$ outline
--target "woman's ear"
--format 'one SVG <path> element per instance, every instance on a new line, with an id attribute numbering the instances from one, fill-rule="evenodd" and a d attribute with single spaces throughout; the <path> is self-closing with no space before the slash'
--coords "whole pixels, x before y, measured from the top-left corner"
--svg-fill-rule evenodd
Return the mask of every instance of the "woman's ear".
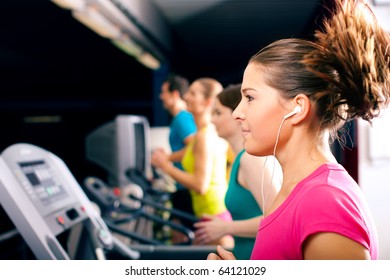
<path id="1" fill-rule="evenodd" d="M 175 89 L 176 90 L 174 90 L 171 92 L 172 94 L 173 95 L 177 98 L 181 98 L 180 93 L 179 91 Z"/>
<path id="2" fill-rule="evenodd" d="M 293 115 L 294 115 L 291 121 L 292 124 L 297 124 L 299 123 L 306 118 L 310 111 L 311 107 L 311 105 L 309 97 L 304 94 L 299 94 L 293 99 L 294 111 Z"/>
<path id="3" fill-rule="evenodd" d="M 205 98 L 205 102 L 206 106 L 212 108 L 214 107 L 215 99 L 216 98 L 208 97 L 210 98 Z"/>

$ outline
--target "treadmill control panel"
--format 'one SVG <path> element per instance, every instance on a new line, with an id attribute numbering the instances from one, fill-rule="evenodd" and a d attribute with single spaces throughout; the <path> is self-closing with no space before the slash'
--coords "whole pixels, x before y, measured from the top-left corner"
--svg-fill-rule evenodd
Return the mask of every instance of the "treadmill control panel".
<path id="1" fill-rule="evenodd" d="M 38 161 L 18 162 L 20 167 L 27 180 L 23 180 L 22 184 L 24 188 L 28 194 L 31 198 L 38 198 L 45 207 L 51 204 L 68 196 L 64 188 L 54 175 L 52 171 L 45 161 L 41 160 L 36 160 Z"/>
<path id="2" fill-rule="evenodd" d="M 63 161 L 55 155 L 43 149 L 33 145 L 24 143 L 17 143 L 5 149 L 0 155 L 0 203 L 37 259 L 105 259 L 103 249 L 111 249 L 114 245 L 114 240 L 107 227 L 97 211 Z"/>

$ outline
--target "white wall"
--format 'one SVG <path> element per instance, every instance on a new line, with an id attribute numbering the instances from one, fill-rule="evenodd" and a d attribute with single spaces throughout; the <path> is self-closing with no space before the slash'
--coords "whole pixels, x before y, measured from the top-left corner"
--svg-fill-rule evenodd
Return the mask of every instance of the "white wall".
<path id="1" fill-rule="evenodd" d="M 372 6 L 372 9 L 381 26 L 388 32 L 390 32 L 390 7 L 388 4 L 386 5 Z"/>
<path id="2" fill-rule="evenodd" d="M 151 149 L 162 148 L 168 153 L 170 153 L 171 149 L 169 143 L 169 134 L 170 130 L 169 126 L 161 126 L 159 127 L 152 127 L 150 128 L 151 140 Z"/>
<path id="3" fill-rule="evenodd" d="M 387 131 L 390 126 L 390 111 L 382 119 L 374 120 L 372 128 L 366 121 L 359 120 L 358 125 L 359 180 L 359 184 L 366 196 L 377 226 L 379 241 L 379 258 L 382 259 L 390 260 L 390 171 L 390 155 L 389 151 L 390 145 L 390 133 Z"/>

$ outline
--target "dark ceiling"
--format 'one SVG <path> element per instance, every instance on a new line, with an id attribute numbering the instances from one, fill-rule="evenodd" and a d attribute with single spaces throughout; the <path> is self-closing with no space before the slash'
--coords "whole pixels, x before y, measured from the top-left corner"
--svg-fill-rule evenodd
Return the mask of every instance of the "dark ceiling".
<path id="1" fill-rule="evenodd" d="M 277 39 L 291 37 L 308 37 L 312 34 L 316 21 L 321 23 L 322 8 L 321 1 L 314 0 L 226 0 L 211 8 L 196 14 L 172 26 L 174 33 L 177 37 L 175 57 L 178 68 L 192 77 L 203 75 L 215 76 L 225 80 L 241 78 L 242 71 L 250 57 L 267 44 Z"/>
<path id="2" fill-rule="evenodd" d="M 100 84 L 100 88 L 110 91 L 110 84 L 114 86 L 118 81 L 131 80 L 130 76 L 135 75 L 138 82 L 146 81 L 150 71 L 141 66 L 131 57 L 127 56 L 115 47 L 107 40 L 97 35 L 74 19 L 68 10 L 64 10 L 47 0 L 20 0 L 16 1 L 0 1 L 0 69 L 3 82 L 12 94 L 24 90 L 32 90 L 38 85 L 49 91 L 57 89 L 59 96 L 66 95 L 67 89 L 74 89 L 73 85 L 79 85 L 83 90 L 86 97 L 96 96 L 93 92 L 88 91 L 88 87 L 93 88 L 95 84 Z M 173 49 L 169 54 L 172 70 L 187 76 L 191 79 L 206 75 L 218 78 L 224 83 L 237 82 L 249 57 L 266 44 L 278 38 L 309 36 L 321 11 L 320 0 L 234 0 L 227 0 L 175 23 L 168 18 L 173 36 Z M 121 81 L 121 85 L 127 84 Z"/>

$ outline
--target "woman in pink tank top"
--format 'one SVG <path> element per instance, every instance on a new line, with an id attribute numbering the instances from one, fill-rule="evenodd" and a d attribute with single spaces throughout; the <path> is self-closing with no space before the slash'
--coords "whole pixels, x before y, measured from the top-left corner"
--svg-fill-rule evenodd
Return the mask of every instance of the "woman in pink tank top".
<path id="1" fill-rule="evenodd" d="M 251 259 L 378 259 L 378 243 L 376 229 L 366 201 L 358 185 L 333 156 L 329 143 L 337 137 L 337 130 L 347 122 L 359 118 L 369 121 L 378 115 L 389 104 L 390 74 L 390 35 L 380 27 L 366 3 L 358 0 L 337 0 L 332 15 L 324 22 L 324 28 L 316 32 L 314 40 L 290 39 L 276 41 L 261 50 L 251 58 L 244 72 L 242 87 L 242 100 L 233 113 L 234 118 L 240 122 L 246 151 L 250 154 L 258 156 L 275 155 L 283 168 L 283 183 L 280 191 L 273 201 L 265 199 L 265 214 L 258 231 Z M 217 254 L 210 254 L 208 259 L 235 259 L 231 253 L 219 248 Z"/>

